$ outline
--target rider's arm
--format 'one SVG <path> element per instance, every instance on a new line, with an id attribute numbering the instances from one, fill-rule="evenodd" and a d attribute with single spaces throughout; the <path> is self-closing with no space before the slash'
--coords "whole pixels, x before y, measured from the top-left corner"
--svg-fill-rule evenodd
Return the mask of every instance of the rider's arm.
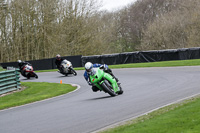
<path id="1" fill-rule="evenodd" d="M 92 67 L 96 68 L 101 66 L 103 64 L 96 64 L 98 63 L 92 65 L 94 66 Z"/>
<path id="2" fill-rule="evenodd" d="M 108 65 L 104 64 L 104 68 L 108 68 Z"/>
<path id="3" fill-rule="evenodd" d="M 25 62 L 25 64 L 32 65 L 28 62 Z"/>
<path id="4" fill-rule="evenodd" d="M 92 84 L 90 81 L 89 75 L 88 75 L 86 71 L 85 70 L 84 77 L 85 79 L 89 85 L 93 85 Z"/>
<path id="5" fill-rule="evenodd" d="M 108 69 L 108 65 L 104 64 L 103 64 L 98 67 L 101 69 Z"/>
<path id="6" fill-rule="evenodd" d="M 25 66 L 27 63 L 26 62 L 22 62 L 22 66 Z"/>
<path id="7" fill-rule="evenodd" d="M 86 71 L 85 70 L 84 77 L 87 82 L 89 78 L 89 77 Z"/>
<path id="8" fill-rule="evenodd" d="M 57 68 L 59 68 L 59 64 L 58 66 L 59 62 L 57 60 L 55 61 L 56 67 Z"/>

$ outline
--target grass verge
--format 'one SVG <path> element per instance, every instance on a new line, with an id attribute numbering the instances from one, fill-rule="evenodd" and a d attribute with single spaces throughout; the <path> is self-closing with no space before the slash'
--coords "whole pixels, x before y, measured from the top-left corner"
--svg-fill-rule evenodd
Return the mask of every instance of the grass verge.
<path id="1" fill-rule="evenodd" d="M 54 72 L 59 70 L 57 69 L 50 69 L 48 70 L 38 70 L 34 72 Z M 84 67 L 78 67 L 73 69 L 77 71 L 78 70 L 84 70 Z"/>
<path id="2" fill-rule="evenodd" d="M 200 59 L 192 59 L 190 60 L 184 60 L 170 61 L 166 61 L 154 62 L 138 63 L 123 64 L 115 65 L 109 65 L 109 68 L 113 69 L 122 68 L 135 68 L 150 67 L 168 67 L 183 66 L 196 66 L 200 65 Z M 57 71 L 57 69 L 52 69 L 50 70 L 40 70 L 35 72 L 46 72 Z M 76 70 L 84 70 L 84 67 L 79 67 L 77 68 L 73 68 Z"/>
<path id="3" fill-rule="evenodd" d="M 0 72 L 5 70 L 0 66 Z"/>
<path id="4" fill-rule="evenodd" d="M 200 131 L 200 116 L 200 112 L 199 108 L 200 104 L 200 96 L 193 98 L 180 103 L 174 104 L 163 108 L 143 116 L 137 118 L 131 121 L 127 122 L 121 126 L 102 132 L 104 133 L 150 133 L 154 132 L 159 133 L 175 133 L 179 132 L 196 133 Z M 157 62 L 143 63 L 137 63 L 118 65 L 110 65 L 108 66 L 112 69 L 117 68 L 128 68 L 151 67 L 161 67 L 184 66 L 195 66 L 200 65 L 200 59 L 197 59 L 193 60 L 170 61 Z M 24 99 L 32 99 L 28 96 L 35 95 L 32 97 L 36 97 L 41 94 L 42 99 L 53 97 L 53 96 L 48 97 L 44 96 L 50 91 L 46 88 L 51 88 L 49 86 L 54 86 L 55 87 L 52 87 L 52 92 L 55 93 L 56 87 L 53 84 L 55 83 L 45 83 L 51 85 L 45 87 L 41 87 L 41 88 L 45 89 L 45 93 L 43 95 L 43 92 L 33 93 L 32 95 L 32 91 L 24 93 L 20 99 L 21 95 L 21 93 L 14 97 L 9 97 L 9 95 L 8 96 L 0 97 L 0 109 L 7 108 L 10 106 L 16 106 L 26 104 L 27 102 L 24 101 Z M 25 89 L 27 90 L 31 88 L 35 91 L 38 85 L 35 83 L 26 83 L 21 83 L 29 88 Z M 57 71 L 57 69 L 53 69 L 55 70 L 36 71 L 38 72 L 42 72 Z M 6 107 L 2 107 L 3 104 L 7 105 L 10 99 L 10 105 Z M 75 70 L 84 70 L 83 66 L 80 68 L 75 68 Z M 31 100 L 27 103 L 38 101 L 39 99 L 34 99 L 36 100 Z M 16 105 L 16 101 L 22 101 Z M 14 93 L 10 95 L 11 96 L 18 93 Z M 73 91 L 76 88 L 72 88 Z M 64 92 L 63 94 L 67 93 L 68 92 Z M 2 99 L 5 97 L 7 99 Z M 56 84 L 59 85 L 61 84 Z"/>
<path id="5" fill-rule="evenodd" d="M 137 118 L 131 121 L 127 122 L 123 125 L 116 128 L 106 130 L 100 133 L 199 133 L 200 129 L 200 112 L 199 108 L 200 104 L 200 96 L 196 97 L 192 98 L 179 103 L 168 106 L 155 111 L 143 116 Z"/>
<path id="6" fill-rule="evenodd" d="M 141 116 L 130 121 L 124 123 L 120 126 L 103 131 L 100 133 L 198 133 L 200 130 L 200 112 L 199 108 L 200 104 L 200 96 L 197 96 L 197 97 L 186 100 L 182 102 L 165 107 L 150 113 L 146 115 Z M 124 64 L 123 66 L 117 65 L 110 66 L 110 68 L 129 68 L 150 67 L 165 67 L 186 66 L 196 66 L 200 65 L 200 59 L 196 59 L 192 60 L 170 61 L 144 63 Z"/>
<path id="7" fill-rule="evenodd" d="M 29 103 L 42 100 L 60 95 L 65 94 L 72 91 L 76 89 L 77 88 L 68 84 L 51 83 L 41 82 L 42 83 L 36 82 L 22 82 L 22 86 L 23 86 L 27 87 L 24 90 L 0 97 L 0 110 L 3 109 L 10 108 L 8 107 L 13 107 L 26 104 Z"/>
<path id="8" fill-rule="evenodd" d="M 166 61 L 154 62 L 138 63 L 125 64 L 121 65 L 112 65 L 108 67 L 112 68 L 133 68 L 148 67 L 168 67 L 183 66 L 196 66 L 200 65 L 200 59 L 194 59 L 190 60 L 186 60 L 170 61 Z"/>

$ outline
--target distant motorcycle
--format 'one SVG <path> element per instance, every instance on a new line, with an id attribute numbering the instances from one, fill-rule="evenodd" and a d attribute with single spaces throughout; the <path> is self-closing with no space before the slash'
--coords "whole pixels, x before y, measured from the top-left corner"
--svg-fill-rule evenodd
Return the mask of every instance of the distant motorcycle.
<path id="1" fill-rule="evenodd" d="M 75 77 L 77 74 L 78 73 L 74 70 L 71 62 L 65 59 L 61 62 L 61 64 L 60 73 L 66 76 L 69 74 L 73 74 Z"/>
<path id="2" fill-rule="evenodd" d="M 21 74 L 28 79 L 30 79 L 30 77 L 33 77 L 38 78 L 38 75 L 33 71 L 33 67 L 29 64 L 28 64 L 24 66 L 21 71 Z"/>

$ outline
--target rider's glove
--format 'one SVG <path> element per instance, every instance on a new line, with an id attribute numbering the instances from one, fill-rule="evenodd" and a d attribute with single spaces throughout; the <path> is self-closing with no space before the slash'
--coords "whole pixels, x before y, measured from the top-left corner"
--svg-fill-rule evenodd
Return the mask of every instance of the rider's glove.
<path id="1" fill-rule="evenodd" d="M 88 83 L 89 85 L 93 85 L 92 84 L 89 80 Z"/>
<path id="2" fill-rule="evenodd" d="M 107 68 L 105 64 L 103 65 L 102 65 L 98 68 L 102 69 L 106 69 Z"/>
<path id="3" fill-rule="evenodd" d="M 109 68 L 104 64 L 105 65 L 101 65 L 100 68 L 101 69 L 103 69 L 105 71 Z"/>
<path id="4" fill-rule="evenodd" d="M 103 69 L 104 69 L 104 65 L 102 65 L 98 68 Z"/>
<path id="5" fill-rule="evenodd" d="M 108 69 L 108 67 L 104 66 L 104 71 L 107 71 Z"/>

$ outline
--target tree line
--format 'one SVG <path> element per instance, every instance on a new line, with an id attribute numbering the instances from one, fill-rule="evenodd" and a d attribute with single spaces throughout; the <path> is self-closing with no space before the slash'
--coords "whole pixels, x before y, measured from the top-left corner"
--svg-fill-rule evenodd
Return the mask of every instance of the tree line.
<path id="1" fill-rule="evenodd" d="M 25 60 L 35 60 L 55 57 L 56 53 L 62 56 L 83 55 L 96 55 L 116 53 L 126 52 L 147 50 L 170 49 L 179 48 L 198 47 L 200 40 L 199 36 L 200 26 L 200 0 L 139 0 L 119 10 L 109 12 L 105 10 L 100 10 L 101 4 L 101 0 L 17 0 L 0 0 L 0 62 L 6 62 L 17 61 L 18 59 Z"/>

